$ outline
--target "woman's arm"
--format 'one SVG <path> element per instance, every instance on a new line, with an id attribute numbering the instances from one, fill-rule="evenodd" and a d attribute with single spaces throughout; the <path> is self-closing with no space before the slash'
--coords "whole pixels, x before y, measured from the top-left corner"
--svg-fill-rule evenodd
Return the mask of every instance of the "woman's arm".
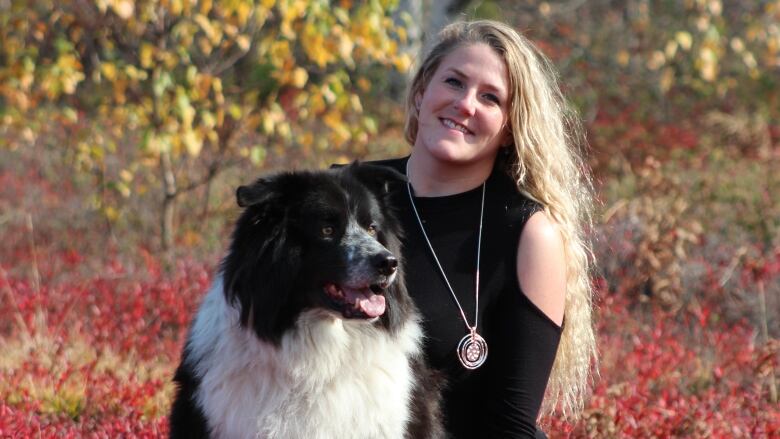
<path id="1" fill-rule="evenodd" d="M 486 437 L 535 437 L 537 418 L 560 338 L 564 307 L 566 272 L 562 238 L 555 224 L 541 211 L 530 216 L 520 236 L 515 267 L 521 293 L 514 289 L 505 292 L 497 306 L 493 321 L 490 343 L 490 353 L 487 391 L 484 395 L 487 402 Z"/>

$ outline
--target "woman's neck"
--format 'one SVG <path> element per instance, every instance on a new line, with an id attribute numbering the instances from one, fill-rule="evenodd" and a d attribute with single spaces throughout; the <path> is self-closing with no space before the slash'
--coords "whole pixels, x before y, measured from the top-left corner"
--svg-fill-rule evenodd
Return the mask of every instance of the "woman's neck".
<path id="1" fill-rule="evenodd" d="M 476 163 L 460 164 L 443 163 L 433 159 L 424 154 L 416 154 L 413 149 L 407 165 L 407 175 L 414 191 L 415 196 L 424 197 L 446 196 L 464 192 L 476 188 L 486 181 L 492 171 L 493 161 L 481 161 Z"/>

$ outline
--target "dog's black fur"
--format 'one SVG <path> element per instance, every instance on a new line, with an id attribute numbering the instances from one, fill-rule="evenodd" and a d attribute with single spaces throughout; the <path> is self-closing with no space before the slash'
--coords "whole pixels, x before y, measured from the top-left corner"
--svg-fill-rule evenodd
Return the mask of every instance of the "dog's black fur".
<path id="1" fill-rule="evenodd" d="M 222 260 L 221 273 L 226 301 L 238 310 L 240 326 L 264 342 L 278 346 L 285 334 L 293 329 L 300 314 L 308 309 L 319 308 L 342 314 L 344 319 L 360 319 L 394 334 L 408 321 L 418 319 L 417 311 L 404 286 L 399 222 L 390 202 L 390 186 L 405 183 L 405 176 L 387 168 L 356 163 L 342 168 L 311 172 L 287 172 L 260 179 L 237 190 L 237 202 L 244 210 L 236 224 L 227 256 Z M 209 423 L 194 397 L 201 383 L 196 371 L 197 358 L 192 358 L 191 334 L 174 379 L 178 386 L 170 417 L 170 437 L 209 437 Z M 439 382 L 419 356 L 410 359 L 417 380 L 410 401 L 412 413 L 406 436 L 416 438 L 438 437 L 442 435 L 439 417 Z M 351 290 L 361 298 L 380 296 L 384 298 L 384 311 L 377 317 L 377 308 L 358 306 L 347 290 Z"/>

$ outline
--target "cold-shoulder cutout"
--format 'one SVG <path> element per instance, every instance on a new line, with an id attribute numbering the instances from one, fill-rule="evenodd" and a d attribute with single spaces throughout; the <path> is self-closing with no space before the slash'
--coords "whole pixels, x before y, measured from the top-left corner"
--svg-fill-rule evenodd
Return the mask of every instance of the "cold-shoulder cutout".
<path id="1" fill-rule="evenodd" d="M 564 311 L 566 284 L 566 264 L 563 238 L 556 222 L 548 217 L 544 211 L 533 213 L 526 223 L 521 233 L 517 255 L 517 276 L 521 292 L 558 327 L 562 326 L 564 315 Z"/>

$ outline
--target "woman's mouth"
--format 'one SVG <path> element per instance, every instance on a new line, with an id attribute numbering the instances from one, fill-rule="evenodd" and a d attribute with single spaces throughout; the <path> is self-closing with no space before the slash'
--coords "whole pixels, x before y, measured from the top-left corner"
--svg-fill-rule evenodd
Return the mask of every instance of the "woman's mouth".
<path id="1" fill-rule="evenodd" d="M 441 118 L 440 120 L 445 127 L 461 132 L 465 134 L 473 134 L 469 129 L 462 125 L 450 119 L 446 118 Z"/>

